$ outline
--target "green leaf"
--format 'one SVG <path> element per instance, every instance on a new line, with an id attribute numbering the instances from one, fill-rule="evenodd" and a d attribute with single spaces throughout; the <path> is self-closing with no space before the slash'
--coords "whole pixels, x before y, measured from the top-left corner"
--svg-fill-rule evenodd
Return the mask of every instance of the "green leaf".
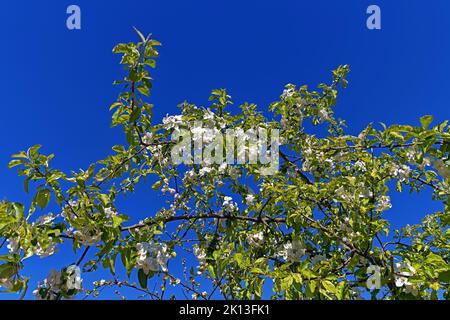
<path id="1" fill-rule="evenodd" d="M 146 39 L 142 33 L 135 27 L 133 27 L 135 31 L 139 36 L 141 38 L 142 42 L 146 42 Z"/>
<path id="2" fill-rule="evenodd" d="M 115 275 L 116 270 L 115 269 L 115 265 L 116 261 L 117 253 L 115 253 L 110 257 L 106 257 L 108 258 L 103 259 L 102 266 L 105 268 L 109 268 L 112 275 Z"/>
<path id="3" fill-rule="evenodd" d="M 420 120 L 421 124 L 423 129 L 427 129 L 429 125 L 430 125 L 433 120 L 433 116 L 431 115 L 427 115 L 420 118 Z"/>
<path id="4" fill-rule="evenodd" d="M 122 103 L 120 102 L 116 102 L 112 104 L 109 109 L 110 111 L 117 107 L 122 105 Z"/>
<path id="5" fill-rule="evenodd" d="M 125 52 L 129 51 L 128 45 L 124 43 L 120 43 L 116 45 L 113 49 L 113 53 L 127 53 Z"/>
<path id="6" fill-rule="evenodd" d="M 10 157 L 14 158 L 18 158 L 27 159 L 27 156 L 25 152 L 21 151 L 19 154 L 15 154 Z"/>
<path id="7" fill-rule="evenodd" d="M 289 290 L 293 283 L 293 279 L 292 275 L 287 275 L 286 277 L 281 280 L 280 284 L 281 290 Z"/>
<path id="8" fill-rule="evenodd" d="M 144 269 L 139 269 L 138 272 L 138 278 L 140 285 L 143 289 L 147 289 L 148 279 L 148 277 L 143 270 Z"/>
<path id="9" fill-rule="evenodd" d="M 259 274 L 264 274 L 264 271 L 259 268 L 251 268 L 250 272 L 252 273 Z"/>
<path id="10" fill-rule="evenodd" d="M 37 153 L 41 147 L 41 145 L 35 145 L 28 149 L 27 153 L 30 158 L 33 158 Z"/>
<path id="11" fill-rule="evenodd" d="M 13 160 L 9 162 L 8 167 L 9 168 L 13 168 L 22 164 L 23 162 L 24 164 L 24 160 L 20 160 L 16 159 L 17 160 Z"/>
<path id="12" fill-rule="evenodd" d="M 315 282 L 317 281 L 311 280 L 313 281 L 309 281 L 307 285 L 307 287 L 311 294 L 313 294 L 315 292 L 317 283 Z"/>
<path id="13" fill-rule="evenodd" d="M 8 263 L 0 265 L 0 279 L 5 279 L 9 278 L 15 274 L 17 273 L 17 265 L 12 263 Z"/>
<path id="14" fill-rule="evenodd" d="M 119 227 L 122 223 L 129 220 L 129 217 L 125 215 L 117 215 L 112 217 L 113 223 L 113 227 L 115 228 Z"/>
<path id="15" fill-rule="evenodd" d="M 150 91 L 148 87 L 144 86 L 140 86 L 137 88 L 140 93 L 146 96 L 149 96 L 150 95 Z"/>
<path id="16" fill-rule="evenodd" d="M 130 122 L 134 122 L 134 121 L 138 120 L 141 115 L 141 109 L 139 108 L 135 108 L 130 115 Z"/>
<path id="17" fill-rule="evenodd" d="M 244 263 L 244 257 L 242 253 L 236 253 L 234 256 L 234 258 L 237 263 L 240 267 L 242 267 Z"/>
<path id="18" fill-rule="evenodd" d="M 163 182 L 164 181 L 158 180 L 160 181 L 156 181 L 152 186 L 152 189 L 156 190 L 160 190 L 159 189 L 161 186 Z"/>
<path id="19" fill-rule="evenodd" d="M 20 220 L 21 219 L 24 217 L 24 205 L 20 203 L 16 202 L 15 202 L 12 204 L 15 211 L 16 218 Z"/>
<path id="20" fill-rule="evenodd" d="M 50 190 L 48 189 L 42 189 L 38 191 L 35 197 L 36 204 L 42 209 L 44 209 L 48 204 L 50 200 L 51 194 Z"/>
<path id="21" fill-rule="evenodd" d="M 434 253 L 429 253 L 424 261 L 428 264 L 436 267 L 441 266 L 445 266 L 446 264 L 442 257 Z"/>
<path id="22" fill-rule="evenodd" d="M 450 283 L 450 270 L 446 270 L 448 271 L 441 272 L 439 275 L 439 280 L 446 283 Z"/>
<path id="23" fill-rule="evenodd" d="M 329 292 L 332 293 L 336 293 L 336 288 L 333 283 L 327 280 L 326 280 L 322 282 L 322 286 Z"/>
<path id="24" fill-rule="evenodd" d="M 152 59 L 147 59 L 149 60 L 146 60 L 144 64 L 149 66 L 153 68 L 157 67 L 156 66 L 156 61 Z"/>

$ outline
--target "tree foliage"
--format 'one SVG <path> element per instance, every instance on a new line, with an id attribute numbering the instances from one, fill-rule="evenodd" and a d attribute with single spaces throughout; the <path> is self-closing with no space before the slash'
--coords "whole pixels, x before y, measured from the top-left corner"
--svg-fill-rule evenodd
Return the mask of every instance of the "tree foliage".
<path id="1" fill-rule="evenodd" d="M 52 155 L 42 154 L 39 144 L 14 156 L 8 167 L 16 167 L 23 178 L 25 191 L 34 195 L 29 205 L 6 201 L 0 202 L 0 236 L 8 248 L 0 258 L 0 286 L 7 292 L 26 292 L 30 279 L 21 271 L 30 256 L 46 257 L 56 253 L 63 242 L 70 242 L 79 261 L 58 271 L 52 271 L 34 292 L 39 299 L 63 299 L 85 294 L 97 296 L 104 287 L 131 287 L 154 299 L 169 298 L 163 295 L 171 285 L 193 298 L 257 299 L 262 298 L 285 299 L 436 299 L 449 297 L 450 269 L 450 199 L 450 130 L 447 122 L 434 125 L 432 116 L 421 117 L 419 126 L 370 124 L 358 135 L 347 134 L 344 120 L 334 118 L 338 90 L 347 86 L 348 65 L 333 71 L 331 84 L 322 84 L 312 91 L 306 86 L 287 85 L 280 97 L 264 112 L 258 111 L 257 105 L 246 103 L 236 108 L 224 89 L 213 90 L 206 109 L 186 102 L 180 105 L 180 114 L 164 118 L 163 123 L 153 123 L 152 114 L 153 106 L 148 100 L 152 87 L 151 69 L 156 67 L 159 42 L 138 32 L 140 42 L 118 44 L 114 49 L 126 71 L 125 77 L 114 82 L 124 88 L 112 106 L 112 126 L 123 128 L 127 144 L 113 146 L 111 155 L 82 170 L 66 173 L 51 166 Z M 196 121 L 206 122 L 208 127 L 218 132 L 228 128 L 247 130 L 259 126 L 281 130 L 280 168 L 274 175 L 262 175 L 260 165 L 248 164 L 234 165 L 202 164 L 176 165 L 171 161 L 172 133 L 181 127 Z M 396 192 L 418 193 L 428 189 L 432 192 L 432 199 L 442 204 L 442 211 L 425 213 L 421 224 L 394 229 L 384 215 L 387 210 L 396 211 L 389 197 Z M 138 223 L 115 208 L 116 201 L 148 180 L 156 181 L 152 186 L 153 192 L 164 197 L 167 204 Z M 82 284 L 82 274 L 108 268 L 112 279 Z M 45 213 L 49 203 L 57 203 L 62 212 L 56 215 Z M 130 279 L 120 279 L 116 269 L 117 264 L 122 265 Z M 378 275 L 379 285 L 367 286 Z M 159 284 L 154 289 L 147 285 L 150 280 Z"/>

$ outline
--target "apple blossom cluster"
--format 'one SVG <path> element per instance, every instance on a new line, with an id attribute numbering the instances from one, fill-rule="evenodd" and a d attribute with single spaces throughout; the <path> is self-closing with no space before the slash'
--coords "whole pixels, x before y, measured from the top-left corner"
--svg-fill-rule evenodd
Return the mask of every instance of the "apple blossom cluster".
<path id="1" fill-rule="evenodd" d="M 417 286 L 413 284 L 409 281 L 409 277 L 415 276 L 416 272 L 415 268 L 405 261 L 395 263 L 394 268 L 394 273 L 395 285 L 400 288 L 404 288 L 405 293 L 410 293 L 416 296 L 418 294 L 418 290 Z"/>
<path id="2" fill-rule="evenodd" d="M 167 130 L 174 129 L 172 128 L 178 129 L 179 126 L 183 124 L 183 122 L 182 115 L 178 115 L 172 116 L 167 115 L 162 121 L 165 128 Z"/>
<path id="3" fill-rule="evenodd" d="M 228 213 L 232 213 L 238 210 L 238 206 L 236 202 L 234 202 L 232 197 L 228 196 L 225 196 L 224 199 L 222 206 L 223 206 L 225 212 Z"/>
<path id="4" fill-rule="evenodd" d="M 171 258 L 171 254 L 168 250 L 167 244 L 163 243 L 157 243 L 150 241 L 151 242 L 139 243 L 135 246 L 138 252 L 138 256 L 137 267 L 145 272 L 145 274 L 149 274 L 151 272 L 160 272 L 158 271 L 167 272 L 167 261 Z"/>
<path id="5" fill-rule="evenodd" d="M 386 195 L 383 195 L 378 198 L 377 199 L 375 210 L 378 212 L 382 212 L 392 208 L 392 203 L 391 205 L 390 197 Z"/>
<path id="6" fill-rule="evenodd" d="M 255 248 L 259 248 L 263 246 L 264 244 L 264 236 L 263 232 L 259 232 L 254 234 L 249 234 L 247 237 L 247 241 L 250 246 Z"/>
<path id="7" fill-rule="evenodd" d="M 42 226 L 43 225 L 47 225 L 51 223 L 56 220 L 59 216 L 52 213 L 48 213 L 50 214 L 40 216 L 33 224 L 34 225 Z"/>
<path id="8" fill-rule="evenodd" d="M 55 241 L 52 237 L 49 237 L 47 243 L 37 242 L 35 246 L 32 249 L 31 253 L 36 255 L 42 258 L 48 257 L 56 253 L 57 251 L 57 245 L 60 243 Z M 7 247 L 10 253 L 19 253 L 21 249 L 20 241 L 20 237 L 18 236 L 10 239 L 7 239 L 9 243 L 8 243 Z"/>
<path id="9" fill-rule="evenodd" d="M 41 258 L 49 257 L 57 252 L 57 248 L 56 248 L 59 243 L 52 240 L 54 239 L 50 237 L 49 239 L 49 243 L 43 245 L 40 243 L 38 243 L 34 249 L 34 254 L 35 254 Z"/>
<path id="10" fill-rule="evenodd" d="M 298 240 L 294 240 L 286 243 L 282 245 L 278 253 L 278 256 L 284 259 L 285 261 L 290 262 L 299 262 L 302 257 L 306 255 L 306 249 L 304 245 L 301 241 Z"/>
<path id="11" fill-rule="evenodd" d="M 58 300 L 62 298 L 70 298 L 74 296 L 82 290 L 82 284 L 81 271 L 79 267 L 75 265 L 71 265 L 61 271 L 52 270 L 48 276 L 43 281 L 38 284 L 38 288 L 33 291 L 34 296 L 39 300 Z"/>

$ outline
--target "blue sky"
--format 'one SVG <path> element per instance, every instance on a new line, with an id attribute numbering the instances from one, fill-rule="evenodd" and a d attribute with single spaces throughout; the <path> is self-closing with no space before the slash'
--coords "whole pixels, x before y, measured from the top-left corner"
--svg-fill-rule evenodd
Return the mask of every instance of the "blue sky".
<path id="1" fill-rule="evenodd" d="M 450 58 L 450 2 L 445 0 L 345 1 L 320 0 L 310 1 L 279 0 L 275 1 L 205 1 L 96 0 L 22 1 L 5 1 L 0 12 L 0 34 L 2 39 L 0 90 L 2 98 L 0 129 L 2 148 L 0 155 L 0 197 L 15 201 L 28 201 L 29 197 L 23 195 L 23 180 L 6 167 L 11 154 L 35 144 L 43 144 L 43 152 L 56 154 L 53 165 L 67 171 L 87 167 L 91 162 L 109 155 L 111 146 L 123 142 L 122 130 L 110 128 L 109 106 L 114 100 L 120 88 L 111 85 L 121 74 L 118 58 L 110 52 L 115 43 L 137 40 L 132 25 L 163 42 L 151 98 L 156 119 L 160 119 L 167 113 L 176 113 L 178 104 L 185 100 L 204 106 L 212 88 L 227 88 L 237 104 L 247 101 L 257 103 L 262 110 L 278 97 L 287 83 L 316 85 L 330 80 L 330 71 L 341 64 L 350 64 L 349 87 L 340 95 L 336 114 L 346 120 L 351 133 L 356 133 L 371 121 L 418 124 L 420 115 L 432 114 L 438 122 L 449 118 L 448 98 Z M 418 222 L 422 215 L 441 207 L 430 203 L 428 195 L 412 198 L 408 194 L 394 197 L 394 208 L 387 215 L 395 226 Z M 139 188 L 136 196 L 122 201 L 118 204 L 137 221 L 148 213 L 150 207 L 162 203 L 145 187 Z M 72 262 L 70 256 L 64 254 L 49 260 L 34 260 L 26 270 L 32 277 L 31 286 L 46 275 L 50 265 L 59 268 Z M 82 12 L 82 30 L 71 31 L 66 28 L 66 7 L 71 4 L 79 5 Z M 382 30 L 366 29 L 366 8 L 371 4 L 380 5 L 382 12 Z"/>

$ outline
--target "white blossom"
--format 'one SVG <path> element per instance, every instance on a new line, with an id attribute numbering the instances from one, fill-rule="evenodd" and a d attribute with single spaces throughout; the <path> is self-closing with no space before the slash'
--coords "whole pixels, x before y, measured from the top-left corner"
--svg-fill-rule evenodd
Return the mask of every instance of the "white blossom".
<path id="1" fill-rule="evenodd" d="M 284 244 L 278 254 L 278 255 L 288 262 L 298 262 L 302 256 L 304 256 L 306 252 L 306 248 L 304 247 L 302 242 L 295 240 L 296 241 L 289 242 Z"/>
<path id="2" fill-rule="evenodd" d="M 190 170 L 186 172 L 185 175 L 184 179 L 190 181 L 194 180 L 196 176 L 196 174 L 194 170 Z"/>
<path id="3" fill-rule="evenodd" d="M 69 291 L 73 290 L 78 291 L 82 290 L 82 284 L 81 271 L 79 267 L 75 265 L 70 265 L 72 266 L 67 267 L 64 272 L 52 270 L 44 281 L 38 283 L 38 288 L 32 292 L 37 299 L 54 300 L 61 298 L 61 294 L 69 294 Z"/>
<path id="4" fill-rule="evenodd" d="M 247 237 L 247 241 L 250 246 L 255 248 L 259 248 L 263 246 L 264 242 L 264 237 L 263 232 L 258 232 L 260 233 L 253 234 L 249 234 Z"/>
<path id="5" fill-rule="evenodd" d="M 222 205 L 227 212 L 232 212 L 236 210 L 237 208 L 237 204 L 234 202 L 233 201 L 232 197 L 226 196 L 225 195 L 224 200 Z"/>
<path id="6" fill-rule="evenodd" d="M 169 116 L 168 113 L 166 116 L 162 121 L 166 130 L 173 129 L 171 128 L 176 128 L 183 123 L 182 119 L 182 115 Z"/>
<path id="7" fill-rule="evenodd" d="M 142 243 L 137 243 L 136 247 L 139 256 L 138 258 L 137 267 L 143 270 L 147 275 L 150 271 L 154 272 L 163 271 L 163 272 L 167 271 L 167 261 L 170 259 L 171 255 L 168 251 L 167 245 L 163 243 L 155 243 L 152 241 L 148 242 Z"/>
<path id="8" fill-rule="evenodd" d="M 152 143 L 153 139 L 153 134 L 150 132 L 146 132 L 142 138 L 142 142 L 147 145 L 150 145 Z"/>
<path id="9" fill-rule="evenodd" d="M 227 167 L 227 163 L 225 162 L 221 164 L 218 169 L 218 172 L 221 174 L 225 173 Z"/>
<path id="10" fill-rule="evenodd" d="M 413 164 L 415 164 L 415 161 L 417 157 L 417 152 L 415 150 L 411 149 L 406 152 L 406 157 L 409 162 Z"/>
<path id="11" fill-rule="evenodd" d="M 404 284 L 404 290 L 406 294 L 411 294 L 415 296 L 419 295 L 418 294 L 418 290 L 417 286 L 412 284 L 408 282 Z"/>
<path id="12" fill-rule="evenodd" d="M 359 160 L 356 162 L 355 163 L 355 167 L 360 171 L 364 172 L 368 169 L 366 169 L 366 165 L 363 161 Z"/>
<path id="13" fill-rule="evenodd" d="M 322 121 L 326 121 L 330 119 L 330 117 L 328 111 L 324 108 L 320 108 L 318 114 L 319 116 Z"/>
<path id="14" fill-rule="evenodd" d="M 38 243 L 33 249 L 34 253 L 41 258 L 44 258 L 52 255 L 56 253 L 57 251 L 56 249 L 57 243 L 55 242 L 50 238 L 50 242 L 47 244 L 45 250 L 44 247 L 43 248 L 42 244 Z"/>
<path id="15" fill-rule="evenodd" d="M 351 201 L 352 199 L 352 195 L 342 186 L 339 187 L 339 188 L 335 190 L 335 193 L 337 197 L 344 201 Z"/>
<path id="16" fill-rule="evenodd" d="M 203 264 L 206 260 L 207 255 L 205 251 L 203 249 L 196 245 L 194 245 L 193 248 L 194 255 L 195 255 L 198 260 L 199 260 L 200 264 Z"/>
<path id="17" fill-rule="evenodd" d="M 377 202 L 375 206 L 375 210 L 379 212 L 382 212 L 392 208 L 392 203 L 391 205 L 390 197 L 388 196 L 382 195 L 384 196 L 380 196 L 377 200 Z"/>
<path id="18" fill-rule="evenodd" d="M 107 281 L 103 279 L 102 279 L 98 281 L 94 281 L 93 284 L 95 287 L 99 287 L 103 286 L 107 284 Z"/>
<path id="19" fill-rule="evenodd" d="M 61 216 L 67 220 L 74 220 L 76 217 L 76 212 L 80 203 L 80 201 L 78 200 L 70 200 L 63 208 L 62 213 L 61 211 Z"/>
<path id="20" fill-rule="evenodd" d="M 411 169 L 410 167 L 406 165 L 401 165 L 397 170 L 397 174 L 399 178 L 400 182 L 407 182 L 409 179 L 411 171 Z"/>
<path id="21" fill-rule="evenodd" d="M 41 216 L 35 221 L 34 225 L 41 225 L 48 224 L 54 221 L 57 217 L 57 216 L 52 213 L 49 213 L 49 214 Z"/>
<path id="22" fill-rule="evenodd" d="M 252 205 L 254 202 L 255 198 L 253 194 L 248 194 L 245 198 L 245 203 L 248 205 Z"/>
<path id="23" fill-rule="evenodd" d="M 394 268 L 394 278 L 396 287 L 404 287 L 406 293 L 410 293 L 416 295 L 417 295 L 418 291 L 416 287 L 411 282 L 410 284 L 409 277 L 410 277 L 416 274 L 416 272 L 415 268 L 405 261 L 401 261 L 403 262 L 395 263 Z"/>
<path id="24" fill-rule="evenodd" d="M 44 299 L 47 300 L 54 300 L 58 299 L 63 284 L 61 272 L 55 270 L 51 270 L 50 273 L 44 281 L 38 283 L 38 288 L 32 292 L 36 298 L 40 300 Z"/>
<path id="25" fill-rule="evenodd" d="M 212 168 L 210 167 L 202 167 L 199 171 L 199 175 L 202 176 L 203 176 L 211 172 Z"/>
<path id="26" fill-rule="evenodd" d="M 66 270 L 67 277 L 66 284 L 67 289 L 70 290 L 74 289 L 77 290 L 81 290 L 82 288 L 82 283 L 81 272 L 80 268 L 76 265 L 70 265 Z"/>
<path id="27" fill-rule="evenodd" d="M 20 239 L 19 237 L 15 237 L 15 238 L 8 239 L 8 242 L 7 249 L 9 249 L 9 252 L 12 253 L 17 253 L 20 249 Z"/>
<path id="28" fill-rule="evenodd" d="M 52 270 L 44 281 L 38 283 L 37 289 L 33 291 L 33 293 L 37 299 L 54 300 L 61 298 L 62 294 L 68 295 L 70 290 L 75 290 L 75 292 L 82 290 L 82 284 L 81 271 L 79 267 L 75 265 L 70 265 L 72 266 L 67 267 L 64 272 Z M 74 294 L 71 291 L 70 294 Z"/>
<path id="29" fill-rule="evenodd" d="M 295 92 L 295 90 L 291 88 L 288 88 L 284 90 L 281 96 L 284 99 L 291 97 L 292 97 Z"/>
<path id="30" fill-rule="evenodd" d="M 106 215 L 108 218 L 112 218 L 112 217 L 117 215 L 117 213 L 113 208 L 109 207 L 108 207 L 104 209 L 104 211 Z"/>
<path id="31" fill-rule="evenodd" d="M 203 117 L 203 119 L 208 121 L 213 120 L 214 120 L 214 113 L 209 109 L 208 109 L 204 112 Z"/>

